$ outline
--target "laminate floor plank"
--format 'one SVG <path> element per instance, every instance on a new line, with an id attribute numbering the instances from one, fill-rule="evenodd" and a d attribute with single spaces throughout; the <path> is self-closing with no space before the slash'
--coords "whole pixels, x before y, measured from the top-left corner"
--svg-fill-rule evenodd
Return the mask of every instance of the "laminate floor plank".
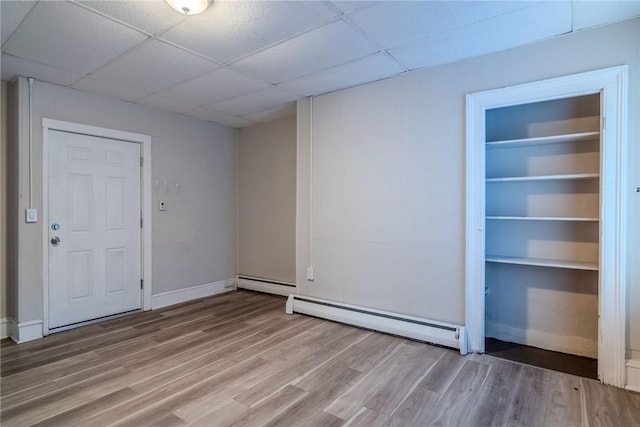
<path id="1" fill-rule="evenodd" d="M 345 427 L 380 427 L 388 425 L 388 417 L 382 416 L 375 411 L 365 407 L 362 407 L 359 411 L 344 424 Z M 402 427 L 407 427 L 413 424 L 403 424 Z M 415 424 L 416 426 L 421 425 L 429 425 L 427 424 Z"/>
<path id="2" fill-rule="evenodd" d="M 52 392 L 59 389 L 59 386 L 53 381 L 38 383 L 37 385 L 19 389 L 15 392 L 7 396 L 3 397 L 1 402 L 3 411 L 4 410 L 10 409 L 27 401 L 35 399 L 41 396 Z"/>
<path id="3" fill-rule="evenodd" d="M 272 349 L 282 345 L 286 342 L 300 335 L 301 332 L 309 327 L 311 322 L 307 322 L 305 318 L 296 324 L 288 324 L 276 325 L 257 334 L 264 339 L 255 344 L 233 352 L 227 356 L 230 360 L 238 362 L 254 356 L 260 356 L 264 353 Z"/>
<path id="4" fill-rule="evenodd" d="M 419 354 L 412 356 L 410 352 L 407 360 L 396 368 L 390 371 L 394 373 L 390 377 L 365 404 L 365 406 L 376 411 L 379 414 L 383 416 L 390 416 L 420 381 L 424 376 L 442 356 L 445 350 L 425 344 L 413 343 L 418 345 Z"/>
<path id="5" fill-rule="evenodd" d="M 411 341 L 402 340 L 396 348 L 391 352 L 359 382 L 352 388 L 333 402 L 326 408 L 327 412 L 346 420 L 355 415 L 363 405 L 375 411 L 379 408 L 392 411 L 396 407 L 388 408 L 392 405 L 401 403 L 397 399 L 404 399 L 409 390 L 422 376 L 441 354 L 442 349 Z M 399 386 L 403 389 L 398 391 L 392 387 Z"/>
<path id="6" fill-rule="evenodd" d="M 343 426 L 346 422 L 340 418 L 328 413 L 324 411 L 320 411 L 308 420 L 306 421 L 305 425 L 311 427 L 334 427 Z"/>
<path id="7" fill-rule="evenodd" d="M 611 386 L 604 386 L 595 382 L 581 379 L 581 382 L 584 390 L 586 401 L 591 403 L 586 405 L 586 412 L 589 425 L 594 427 L 618 425 L 625 426 L 640 425 L 640 411 L 635 407 L 631 406 L 625 397 L 626 392 Z"/>
<path id="8" fill-rule="evenodd" d="M 69 343 L 75 343 L 85 339 L 92 338 L 102 330 L 99 325 L 91 325 L 68 331 L 63 334 L 58 334 L 50 335 L 47 340 L 36 340 L 18 345 L 9 339 L 3 341 L 0 350 L 0 357 L 2 361 L 8 361 L 17 358 L 22 358 L 35 353 L 40 350 L 45 350 L 50 351 L 60 345 L 65 345 Z"/>
<path id="9" fill-rule="evenodd" d="M 429 391 L 442 394 L 449 387 L 451 383 L 458 374 L 467 359 L 460 356 L 459 352 L 449 349 L 445 349 L 442 356 L 428 372 L 418 385 L 419 387 Z"/>
<path id="10" fill-rule="evenodd" d="M 249 413 L 251 409 L 233 399 L 229 399 L 220 409 L 209 414 L 192 423 L 188 423 L 189 427 L 225 427 L 233 424 L 236 420 L 240 419 L 248 413 Z"/>
<path id="11" fill-rule="evenodd" d="M 193 422 L 214 411 L 220 407 L 220 403 L 227 400 L 261 382 L 263 378 L 273 375 L 280 368 L 274 363 L 258 359 L 265 362 L 253 370 L 247 370 L 240 375 L 236 375 L 234 379 L 222 388 L 214 389 L 202 394 L 199 398 L 191 398 L 189 402 L 182 405 L 176 409 L 174 413 L 186 421 Z"/>
<path id="12" fill-rule="evenodd" d="M 544 371 L 527 365 L 521 365 L 520 375 L 511 382 L 516 381 L 512 386 L 513 399 L 505 412 L 503 423 L 514 426 L 544 426 L 546 410 L 544 398 L 547 385 L 545 381 Z"/>
<path id="13" fill-rule="evenodd" d="M 246 291 L 237 291 L 120 318 L 56 334 L 20 346 L 6 340 L 0 342 L 0 421 L 3 426 L 62 426 L 66 427 L 143 426 L 251 427 L 264 426 L 384 426 L 411 427 L 439 425 L 460 426 L 640 426 L 640 394 L 605 386 L 599 382 L 482 355 L 460 356 L 456 351 L 302 315 L 285 315 L 285 298 Z"/>
<path id="14" fill-rule="evenodd" d="M 105 372 L 92 378 L 69 387 L 62 388 L 11 408 L 2 411 L 1 421 L 3 426 L 20 426 L 31 425 L 64 411 L 68 408 L 74 408 L 115 391 L 120 386 L 114 386 L 114 382 L 128 375 L 129 371 L 123 368 L 119 368 L 111 371 Z"/>
<path id="15" fill-rule="evenodd" d="M 125 340 L 145 336 L 150 330 L 139 330 L 127 329 L 127 330 L 106 335 L 101 335 L 90 338 L 74 343 L 70 343 L 57 347 L 53 350 L 49 351 L 43 349 L 34 354 L 30 354 L 29 357 L 9 360 L 1 364 L 2 376 L 9 376 L 21 372 L 69 358 L 70 357 L 100 348 L 107 345 Z"/>
<path id="16" fill-rule="evenodd" d="M 258 358 L 253 358 L 240 364 L 235 365 L 211 377 L 203 377 L 201 381 L 186 387 L 177 388 L 165 398 L 152 404 L 148 405 L 121 422 L 114 423 L 113 426 L 124 425 L 141 425 L 145 423 L 154 423 L 154 419 L 161 416 L 167 415 L 176 411 L 176 415 L 183 421 L 188 417 L 194 416 L 194 421 L 201 417 L 192 415 L 196 410 L 198 415 L 202 415 L 201 398 L 215 392 L 220 393 L 227 389 L 233 390 L 256 370 L 269 362 Z M 192 413 L 182 411 L 180 407 L 191 404 Z M 211 405 L 220 405 L 221 401 L 212 400 Z"/>
<path id="17" fill-rule="evenodd" d="M 518 381 L 523 379 L 522 374 L 523 366 L 505 361 L 496 361 L 488 372 L 483 386 L 479 389 L 474 403 L 467 415 L 470 422 L 477 425 L 502 425 L 506 424 L 505 414 L 509 409 L 518 395 L 512 391 L 518 386 Z"/>
<path id="18" fill-rule="evenodd" d="M 242 393 L 238 394 L 235 399 L 248 406 L 252 407 L 265 398 L 281 388 L 297 379 L 309 374 L 331 360 L 334 357 L 344 351 L 346 347 L 355 341 L 363 338 L 367 332 L 358 329 L 350 328 L 341 328 L 331 334 L 334 339 L 326 341 L 324 346 L 313 349 L 313 352 L 305 356 L 299 362 L 293 359 L 296 363 L 290 363 L 292 359 L 288 362 L 281 366 L 281 370 L 270 377 L 266 378 L 260 383 Z"/>
<path id="19" fill-rule="evenodd" d="M 587 425 L 583 415 L 586 410 L 582 397 L 582 386 L 580 378 L 572 375 L 558 373 L 554 371 L 542 370 L 544 389 L 542 408 L 537 410 L 544 410 L 544 417 L 543 426 L 558 425 L 576 426 L 583 425 Z M 601 387 L 605 385 L 599 384 Z"/>
<path id="20" fill-rule="evenodd" d="M 442 397 L 442 393 L 434 392 L 418 385 L 386 419 L 381 417 L 377 411 L 372 411 L 376 416 L 368 422 L 376 425 L 380 425 L 399 427 L 411 426 L 428 425 L 433 415 L 433 409 Z M 368 418 L 371 418 L 371 413 Z"/>
<path id="21" fill-rule="evenodd" d="M 324 379 L 321 383 L 318 383 L 316 388 L 301 399 L 274 418 L 263 424 L 266 426 L 273 426 L 290 425 L 291 420 L 296 420 L 297 425 L 307 425 L 312 420 L 338 395 L 349 389 L 363 374 L 351 368 L 345 367 L 338 371 L 333 371 L 331 376 Z"/>
<path id="22" fill-rule="evenodd" d="M 64 426 L 68 427 L 77 426 L 82 426 L 85 420 L 90 417 L 103 412 L 111 407 L 127 401 L 135 397 L 136 393 L 129 388 L 125 387 L 103 396 L 99 398 L 79 406 L 73 408 L 34 424 L 34 427 L 49 427 Z"/>
<path id="23" fill-rule="evenodd" d="M 292 385 L 288 385 L 250 409 L 247 413 L 230 423 L 229 426 L 236 427 L 258 427 L 269 421 L 294 404 L 299 400 L 305 397 L 308 393 L 301 389 Z"/>
<path id="24" fill-rule="evenodd" d="M 485 381 L 491 366 L 487 364 L 479 363 L 468 359 L 449 387 L 438 401 L 436 405 L 432 406 L 428 414 L 428 420 L 419 420 L 430 425 L 440 425 L 459 426 L 480 425 L 468 417 L 469 412 L 473 406 Z"/>
<path id="25" fill-rule="evenodd" d="M 0 379 L 1 383 L 2 398 L 9 395 L 17 393 L 29 387 L 36 387 L 41 384 L 70 375 L 82 370 L 90 368 L 103 360 L 99 355 L 94 352 L 87 352 L 53 363 L 9 376 Z"/>

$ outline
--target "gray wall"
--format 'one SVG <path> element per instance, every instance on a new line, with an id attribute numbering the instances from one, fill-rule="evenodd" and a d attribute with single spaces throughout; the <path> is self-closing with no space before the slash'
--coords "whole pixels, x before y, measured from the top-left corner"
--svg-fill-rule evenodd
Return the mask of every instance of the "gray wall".
<path id="1" fill-rule="evenodd" d="M 312 296 L 460 324 L 464 324 L 465 208 L 465 94 L 623 64 L 629 64 L 629 114 L 627 166 L 629 188 L 640 185 L 640 120 L 640 18 L 555 38 L 542 42 L 426 70 L 315 98 L 313 102 L 313 143 L 311 149 L 309 136 L 310 116 L 309 99 L 298 103 L 298 247 L 297 282 L 299 294 Z M 640 269 L 638 261 L 640 234 L 638 194 L 628 191 L 628 280 L 629 298 L 627 336 L 629 356 L 640 357 Z M 315 270 L 315 282 L 305 280 L 306 268 L 312 264 Z M 311 194 L 309 179 L 313 178 Z"/>
<path id="2" fill-rule="evenodd" d="M 152 139 L 152 180 L 171 182 L 167 193 L 161 185 L 154 189 L 152 242 L 153 246 L 153 294 L 234 278 L 235 270 L 235 232 L 236 226 L 235 197 L 235 161 L 236 157 L 235 130 L 230 128 L 75 90 L 36 81 L 33 86 L 33 198 L 36 208 L 42 213 L 42 117 L 151 135 Z M 19 197 L 11 199 L 10 209 L 18 216 L 17 226 L 19 251 L 17 278 L 11 284 L 18 289 L 16 321 L 21 322 L 42 318 L 42 247 L 43 243 L 42 224 L 25 224 L 22 219 L 28 202 L 28 168 L 25 164 L 28 140 L 24 135 L 20 137 L 19 150 L 20 164 L 19 173 L 14 172 L 19 186 Z M 28 96 L 26 78 L 18 80 L 19 100 L 25 104 Z M 159 199 L 167 201 L 167 212 L 159 212 L 156 208 Z M 174 185 L 177 181 L 180 185 L 178 190 Z"/>
<path id="3" fill-rule="evenodd" d="M 7 107 L 7 93 L 8 83 L 2 80 L 0 92 L 1 103 L 0 110 L 0 237 L 0 322 L 4 322 L 7 317 L 7 295 L 6 291 L 7 275 L 6 252 L 6 210 L 7 188 Z"/>
<path id="4" fill-rule="evenodd" d="M 238 274 L 258 278 L 295 283 L 295 235 L 296 213 L 296 120 L 295 116 L 238 130 Z"/>

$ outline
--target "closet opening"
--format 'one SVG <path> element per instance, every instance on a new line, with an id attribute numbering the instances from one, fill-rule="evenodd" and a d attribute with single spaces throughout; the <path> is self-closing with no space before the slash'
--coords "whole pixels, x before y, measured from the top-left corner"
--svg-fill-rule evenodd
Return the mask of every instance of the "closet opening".
<path id="1" fill-rule="evenodd" d="M 597 379 L 598 336 L 598 279 L 600 240 L 600 93 L 487 109 L 485 117 L 485 288 L 485 351 L 497 356 Z"/>
<path id="2" fill-rule="evenodd" d="M 486 337 L 596 360 L 599 381 L 619 387 L 625 386 L 626 285 L 625 154 L 627 119 L 627 65 L 604 69 L 475 93 L 467 95 L 467 200 L 465 284 L 465 327 L 468 351 L 484 353 Z"/>

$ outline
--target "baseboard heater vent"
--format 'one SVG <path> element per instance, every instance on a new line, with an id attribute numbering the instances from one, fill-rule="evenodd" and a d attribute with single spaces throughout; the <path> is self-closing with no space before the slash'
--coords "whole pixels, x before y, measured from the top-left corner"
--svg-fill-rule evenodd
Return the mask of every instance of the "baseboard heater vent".
<path id="1" fill-rule="evenodd" d="M 461 354 L 466 354 L 466 334 L 463 326 L 378 310 L 304 296 L 300 296 L 291 294 L 287 300 L 286 311 L 289 314 L 297 313 L 310 315 L 339 322 L 436 344 L 459 349 Z"/>
<path id="2" fill-rule="evenodd" d="M 238 288 L 273 294 L 284 296 L 290 295 L 292 291 L 295 291 L 296 285 L 293 283 L 284 282 L 252 277 L 246 276 L 236 276 L 236 283 Z"/>

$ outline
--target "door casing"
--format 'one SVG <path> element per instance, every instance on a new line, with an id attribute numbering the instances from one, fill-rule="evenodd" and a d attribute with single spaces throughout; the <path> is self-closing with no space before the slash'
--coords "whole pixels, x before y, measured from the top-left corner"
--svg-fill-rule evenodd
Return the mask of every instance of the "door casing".
<path id="1" fill-rule="evenodd" d="M 626 166 L 627 94 L 628 66 L 624 65 L 514 86 L 480 92 L 467 95 L 466 138 L 467 162 L 465 294 L 465 325 L 468 336 L 468 351 L 483 353 L 485 333 L 485 284 L 484 280 L 485 246 L 484 222 L 485 210 L 485 113 L 488 109 L 576 96 L 600 93 L 602 123 L 601 150 L 601 214 L 600 245 L 609 250 L 600 252 L 598 346 L 598 372 L 601 382 L 619 387 L 625 387 L 626 307 L 626 193 L 627 183 Z"/>
<path id="2" fill-rule="evenodd" d="M 151 238 L 152 224 L 152 195 L 151 172 L 151 136 L 111 129 L 85 125 L 71 122 L 42 118 L 43 136 L 42 175 L 43 179 L 42 188 L 42 212 L 41 219 L 43 231 L 43 245 L 42 249 L 43 257 L 42 271 L 43 281 L 43 335 L 49 335 L 49 243 L 46 237 L 48 233 L 48 193 L 49 187 L 48 182 L 49 166 L 48 162 L 49 152 L 49 131 L 53 130 L 136 143 L 141 145 L 141 156 L 142 160 L 141 173 L 141 205 L 143 225 L 142 230 L 142 242 L 141 269 L 143 282 L 142 307 L 144 311 L 151 310 L 152 282 L 152 242 Z"/>

